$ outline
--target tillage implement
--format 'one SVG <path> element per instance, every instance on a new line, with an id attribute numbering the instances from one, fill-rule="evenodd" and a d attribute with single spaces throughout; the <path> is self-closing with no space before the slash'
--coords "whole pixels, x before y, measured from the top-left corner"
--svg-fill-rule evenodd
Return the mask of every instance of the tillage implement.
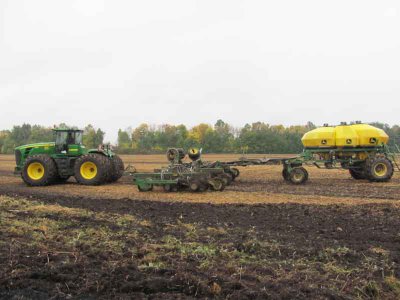
<path id="1" fill-rule="evenodd" d="M 99 185 L 104 183 L 117 181 L 124 173 L 124 165 L 120 157 L 113 153 L 109 146 L 100 145 L 97 149 L 88 149 L 82 144 L 83 130 L 67 129 L 60 128 L 54 130 L 55 142 L 39 143 L 20 146 L 15 149 L 16 164 L 15 173 L 20 174 L 24 182 L 30 186 L 44 186 L 55 183 L 65 182 L 73 175 L 77 182 L 84 185 Z"/>
<path id="2" fill-rule="evenodd" d="M 200 151 L 196 149 L 189 150 L 189 157 L 192 161 L 189 163 L 184 163 L 183 160 L 186 156 L 186 152 L 180 148 L 172 148 L 167 151 L 167 157 L 169 165 L 160 169 L 155 169 L 154 172 L 140 173 L 132 173 L 133 179 L 133 183 L 138 186 L 139 191 L 151 191 L 154 186 L 162 186 L 166 192 L 188 189 L 193 192 L 202 192 L 210 189 L 216 191 L 222 191 L 239 175 L 239 171 L 233 170 L 227 167 L 205 163 L 200 160 Z"/>

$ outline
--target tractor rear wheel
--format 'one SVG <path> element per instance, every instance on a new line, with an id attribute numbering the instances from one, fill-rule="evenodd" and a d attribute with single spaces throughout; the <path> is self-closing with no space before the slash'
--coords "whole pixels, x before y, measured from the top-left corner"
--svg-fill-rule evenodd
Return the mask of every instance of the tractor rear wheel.
<path id="1" fill-rule="evenodd" d="M 124 169 L 124 164 L 122 160 L 118 155 L 114 155 L 110 160 L 111 164 L 111 170 L 109 178 L 109 182 L 114 182 L 118 180 L 123 176 L 125 168 Z"/>
<path id="2" fill-rule="evenodd" d="M 305 183 L 308 179 L 308 173 L 306 169 L 302 167 L 295 167 L 297 168 L 293 168 L 289 174 L 289 179 L 292 184 L 296 184 L 297 185 Z"/>
<path id="3" fill-rule="evenodd" d="M 84 185 L 99 185 L 104 183 L 107 181 L 110 168 L 110 164 L 108 158 L 101 154 L 95 153 L 84 155 L 77 159 L 74 167 L 75 177 L 78 183 Z"/>
<path id="4" fill-rule="evenodd" d="M 366 164 L 366 171 L 367 177 L 370 181 L 379 182 L 384 182 L 388 181 L 392 178 L 394 170 L 393 165 L 391 161 L 385 157 L 376 157 L 368 160 Z"/>
<path id="5" fill-rule="evenodd" d="M 32 186 L 45 186 L 54 183 L 57 177 L 57 168 L 55 163 L 53 159 L 47 155 L 35 155 L 28 158 L 25 163 L 22 171 L 21 176 L 23 180 L 27 185 Z"/>

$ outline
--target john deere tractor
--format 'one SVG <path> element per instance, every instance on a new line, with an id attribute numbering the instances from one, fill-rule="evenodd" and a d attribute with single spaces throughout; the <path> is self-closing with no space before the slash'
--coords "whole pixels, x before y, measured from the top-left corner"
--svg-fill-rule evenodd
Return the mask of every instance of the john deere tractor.
<path id="1" fill-rule="evenodd" d="M 73 175 L 77 182 L 84 185 L 99 185 L 104 183 L 117 181 L 123 175 L 124 169 L 124 165 L 120 157 L 116 155 L 111 151 L 110 147 L 101 145 L 96 149 L 87 149 L 82 143 L 83 131 L 74 129 L 54 129 L 55 142 L 39 143 L 20 146 L 15 149 L 16 164 L 15 173 L 20 174 L 24 182 L 30 186 L 43 186 L 55 183 L 59 183 L 67 181 Z"/>

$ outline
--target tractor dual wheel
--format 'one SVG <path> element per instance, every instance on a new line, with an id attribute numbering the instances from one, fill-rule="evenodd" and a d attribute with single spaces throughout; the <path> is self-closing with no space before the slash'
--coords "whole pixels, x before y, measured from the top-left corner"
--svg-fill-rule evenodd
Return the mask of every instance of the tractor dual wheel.
<path id="1" fill-rule="evenodd" d="M 295 167 L 289 172 L 288 177 L 288 182 L 289 180 L 292 184 L 301 185 L 299 184 L 304 184 L 308 179 L 308 173 L 306 169 L 302 167 Z"/>
<path id="2" fill-rule="evenodd" d="M 77 182 L 83 185 L 99 185 L 105 183 L 109 177 L 110 163 L 109 158 L 101 154 L 93 153 L 82 156 L 76 160 L 74 169 L 75 175 Z"/>
<path id="3" fill-rule="evenodd" d="M 369 180 L 375 182 L 386 182 L 390 180 L 392 178 L 394 170 L 392 162 L 387 158 L 385 157 L 377 157 L 369 159 L 366 163 L 365 170 L 365 171 Z"/>
<path id="4" fill-rule="evenodd" d="M 107 181 L 110 182 L 115 182 L 121 178 L 123 176 L 125 168 L 122 160 L 118 155 L 114 155 L 113 157 L 109 159 L 110 161 L 110 168 L 109 177 Z"/>
<path id="5" fill-rule="evenodd" d="M 35 155 L 28 158 L 25 163 L 22 171 L 21 176 L 23 180 L 27 185 L 32 186 L 45 186 L 51 184 L 55 182 L 57 177 L 57 169 L 56 164 L 52 158 L 47 155 Z"/>

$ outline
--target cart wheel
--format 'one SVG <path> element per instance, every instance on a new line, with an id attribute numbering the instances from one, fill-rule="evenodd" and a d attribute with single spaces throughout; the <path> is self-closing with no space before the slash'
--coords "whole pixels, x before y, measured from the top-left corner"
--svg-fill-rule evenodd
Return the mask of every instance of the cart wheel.
<path id="1" fill-rule="evenodd" d="M 302 167 L 297 167 L 292 169 L 289 175 L 289 179 L 292 184 L 296 184 L 297 185 L 305 183 L 308 179 L 308 173 L 306 169 Z"/>
<path id="2" fill-rule="evenodd" d="M 365 172 L 363 170 L 355 169 L 351 169 L 350 167 L 349 172 L 352 178 L 358 180 L 365 179 L 367 178 Z"/>
<path id="3" fill-rule="evenodd" d="M 287 168 L 284 168 L 282 171 L 282 177 L 283 177 L 285 181 L 290 181 L 288 169 L 287 171 Z"/>
<path id="4" fill-rule="evenodd" d="M 137 186 L 139 191 L 142 192 L 152 191 L 153 189 L 153 185 L 151 184 L 141 184 Z"/>
<path id="5" fill-rule="evenodd" d="M 392 178 L 394 169 L 391 161 L 385 157 L 376 157 L 378 158 L 373 158 L 368 161 L 367 162 L 366 167 L 366 171 L 368 175 L 368 179 L 371 181 L 380 182 L 384 182 L 388 181 Z"/>

